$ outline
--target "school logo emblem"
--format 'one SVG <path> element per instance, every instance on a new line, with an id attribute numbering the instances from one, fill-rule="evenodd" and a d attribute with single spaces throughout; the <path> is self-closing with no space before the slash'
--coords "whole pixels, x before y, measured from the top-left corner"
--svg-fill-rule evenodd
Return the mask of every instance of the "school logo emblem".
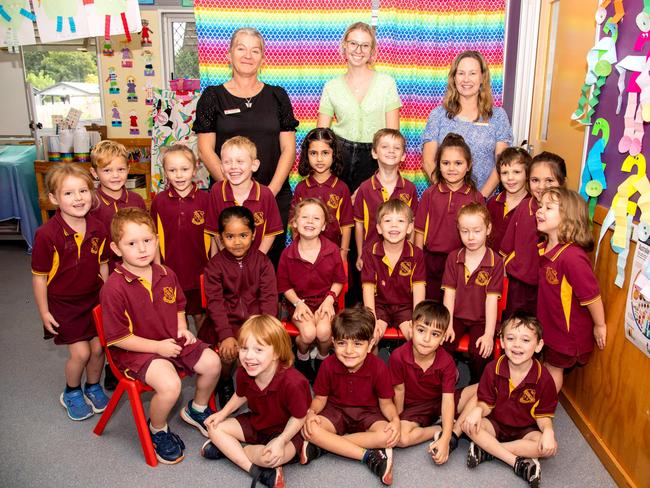
<path id="1" fill-rule="evenodd" d="M 409 206 L 411 206 L 411 195 L 407 193 L 400 193 L 399 198 L 401 201 L 405 203 Z"/>
<path id="2" fill-rule="evenodd" d="M 402 262 L 400 266 L 399 275 L 402 276 L 410 276 L 412 273 L 412 263 L 410 262 Z"/>
<path id="3" fill-rule="evenodd" d="M 193 215 L 192 222 L 195 225 L 201 225 L 205 223 L 204 212 L 203 210 L 195 210 Z"/>
<path id="4" fill-rule="evenodd" d="M 475 283 L 480 286 L 485 286 L 489 283 L 490 279 L 489 273 L 485 271 L 480 271 L 477 276 L 475 280 Z"/>
<path id="5" fill-rule="evenodd" d="M 545 274 L 547 282 L 552 285 L 555 285 L 559 284 L 559 281 L 556 270 L 550 267 L 546 267 L 546 271 Z"/>
<path id="6" fill-rule="evenodd" d="M 163 290 L 163 301 L 166 303 L 172 304 L 176 302 L 176 292 L 175 288 L 171 287 L 164 287 Z"/>
<path id="7" fill-rule="evenodd" d="M 524 404 L 531 403 L 535 403 L 536 399 L 536 394 L 535 389 L 525 389 L 522 393 L 519 399 L 519 402 Z"/>
<path id="8" fill-rule="evenodd" d="M 263 211 L 259 211 L 254 213 L 254 225 L 257 226 L 262 225 L 264 222 L 264 213 Z"/>
<path id="9" fill-rule="evenodd" d="M 335 194 L 330 194 L 327 204 L 328 206 L 329 207 L 333 209 L 337 209 L 339 205 L 340 200 L 340 196 L 339 196 Z"/>
<path id="10" fill-rule="evenodd" d="M 99 250 L 99 238 L 97 237 L 93 237 L 90 241 L 91 249 L 90 249 L 92 254 L 98 254 Z"/>

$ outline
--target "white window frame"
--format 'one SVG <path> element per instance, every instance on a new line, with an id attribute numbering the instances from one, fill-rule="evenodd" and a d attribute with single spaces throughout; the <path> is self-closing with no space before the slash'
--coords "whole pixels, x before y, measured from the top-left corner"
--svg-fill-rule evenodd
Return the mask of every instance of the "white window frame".
<path id="1" fill-rule="evenodd" d="M 185 10 L 165 10 L 160 12 L 161 17 L 160 22 L 162 33 L 163 49 L 162 53 L 163 67 L 163 82 L 165 87 L 168 87 L 171 79 L 172 70 L 174 69 L 173 28 L 173 22 L 195 22 L 195 17 L 193 11 Z"/>

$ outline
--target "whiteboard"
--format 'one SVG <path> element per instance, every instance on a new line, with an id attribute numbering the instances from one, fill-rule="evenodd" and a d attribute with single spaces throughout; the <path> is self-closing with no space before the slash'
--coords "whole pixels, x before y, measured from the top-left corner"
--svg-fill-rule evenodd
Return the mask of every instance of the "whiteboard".
<path id="1" fill-rule="evenodd" d="M 2 107 L 2 116 L 0 116 L 0 137 L 19 136 L 27 136 L 31 137 L 32 133 L 29 127 L 30 119 L 24 77 L 24 72 L 22 64 L 22 58 L 20 54 L 12 54 L 5 50 L 0 50 L 0 95 L 0 107 Z"/>

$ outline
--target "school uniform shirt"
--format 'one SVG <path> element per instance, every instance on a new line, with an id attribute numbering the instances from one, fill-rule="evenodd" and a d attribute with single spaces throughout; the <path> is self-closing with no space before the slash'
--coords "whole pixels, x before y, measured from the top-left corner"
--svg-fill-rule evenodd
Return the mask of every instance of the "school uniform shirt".
<path id="1" fill-rule="evenodd" d="M 374 408 L 378 407 L 378 398 L 391 399 L 395 395 L 391 383 L 389 370 L 385 363 L 370 352 L 366 357 L 362 366 L 355 372 L 350 372 L 333 354 L 323 361 L 314 384 L 313 390 L 315 395 L 328 397 L 327 403 L 339 408 L 352 407 L 365 407 Z"/>
<path id="2" fill-rule="evenodd" d="M 417 191 L 414 184 L 398 173 L 398 178 L 393 192 L 389 195 L 378 179 L 376 172 L 373 176 L 362 183 L 358 189 L 354 204 L 354 221 L 363 223 L 364 233 L 363 243 L 375 242 L 378 238 L 378 234 L 376 228 L 376 216 L 378 207 L 383 203 L 392 199 L 397 199 L 402 201 L 410 207 L 415 215 L 418 207 Z"/>
<path id="3" fill-rule="evenodd" d="M 254 378 L 248 375 L 243 367 L 237 368 L 236 377 L 236 394 L 241 397 L 245 397 L 250 414 L 250 424 L 255 431 L 267 434 L 278 434 L 282 432 L 291 416 L 297 419 L 304 418 L 311 403 L 311 392 L 307 379 L 293 367 L 285 368 L 280 363 L 271 381 L 265 389 L 261 391 Z"/>
<path id="4" fill-rule="evenodd" d="M 251 249 L 241 260 L 236 259 L 231 253 L 224 249 L 211 258 L 205 269 L 205 292 L 207 299 L 207 313 L 213 324 L 213 329 L 219 342 L 231 337 L 236 337 L 239 329 L 245 320 L 255 314 L 268 314 L 277 317 L 278 309 L 278 303 L 276 277 L 272 264 L 268 257 L 258 250 Z M 200 338 L 207 342 L 216 342 L 213 337 L 209 337 L 210 327 L 202 327 Z"/>
<path id="5" fill-rule="evenodd" d="M 485 322 L 485 307 L 487 295 L 493 294 L 500 297 L 502 292 L 504 277 L 503 259 L 491 249 L 487 248 L 483 257 L 477 268 L 471 274 L 465 264 L 467 250 L 463 247 L 452 252 L 447 258 L 442 283 L 442 289 L 455 290 L 454 317 L 465 320 L 476 322 Z"/>
<path id="6" fill-rule="evenodd" d="M 536 425 L 537 418 L 554 417 L 558 399 L 555 384 L 550 374 L 537 359 L 533 359 L 532 365 L 526 377 L 516 387 L 511 383 L 508 358 L 504 355 L 488 364 L 481 377 L 478 388 L 478 400 L 488 405 L 492 410 L 489 417 L 500 424 L 512 427 L 521 428 Z"/>
<path id="7" fill-rule="evenodd" d="M 253 249 L 258 249 L 264 237 L 277 235 L 283 233 L 283 226 L 276 200 L 271 191 L 265 186 L 253 180 L 253 185 L 247 199 L 243 202 L 236 201 L 229 181 L 224 180 L 214 185 L 210 192 L 210 198 L 205 225 L 205 232 L 212 235 L 218 235 L 218 217 L 225 208 L 236 206 L 244 206 L 253 212 L 255 228 L 255 238 L 253 244 Z"/>
<path id="8" fill-rule="evenodd" d="M 408 341 L 393 351 L 389 359 L 389 365 L 391 376 L 391 381 L 394 386 L 403 384 L 405 389 L 404 398 L 404 408 L 425 403 L 433 403 L 437 405 L 441 403 L 443 393 L 454 393 L 456 383 L 458 379 L 458 371 L 452 356 L 441 346 L 435 352 L 434 362 L 425 371 L 415 362 L 412 341 Z"/>
<path id="9" fill-rule="evenodd" d="M 342 229 L 354 226 L 354 222 L 350 192 L 346 184 L 337 177 L 332 174 L 324 183 L 320 183 L 311 175 L 299 182 L 294 191 L 290 214 L 290 221 L 294 213 L 293 210 L 296 204 L 306 198 L 318 198 L 324 202 L 329 212 L 330 220 L 322 234 L 325 237 L 339 246 L 341 245 Z"/>
<path id="10" fill-rule="evenodd" d="M 361 278 L 362 284 L 372 284 L 375 288 L 375 297 L 376 303 L 392 305 L 413 303 L 413 286 L 418 283 L 425 284 L 425 275 L 424 256 L 422 251 L 408 241 L 404 241 L 401 255 L 398 262 L 392 268 L 385 253 L 382 240 L 366 245 L 363 251 L 363 261 L 364 265 L 361 272 Z"/>
<path id="11" fill-rule="evenodd" d="M 502 240 L 517 207 L 512 209 L 508 208 L 506 201 L 507 193 L 504 191 L 492 197 L 488 200 L 486 205 L 491 216 L 492 230 L 488 238 L 488 246 L 496 252 L 499 252 Z"/>
<path id="12" fill-rule="evenodd" d="M 277 275 L 278 283 L 278 293 L 283 293 L 290 289 L 294 290 L 299 298 L 314 297 L 324 297 L 331 288 L 333 283 L 345 283 L 347 279 L 338 246 L 322 236 L 320 238 L 321 249 L 314 263 L 305 260 L 300 256 L 297 239 L 293 241 L 282 253 L 279 262 Z"/>
<path id="13" fill-rule="evenodd" d="M 200 277 L 209 259 L 210 239 L 204 232 L 205 222 L 205 216 L 209 203 L 209 195 L 194 184 L 192 189 L 187 196 L 181 197 L 174 187 L 170 185 L 155 197 L 151 206 L 151 214 L 157 228 L 159 240 L 160 253 L 165 265 L 174 270 L 181 284 L 182 290 L 189 290 L 200 289 Z"/>
<path id="14" fill-rule="evenodd" d="M 543 328 L 543 336 L 545 344 L 554 350 L 567 355 L 576 356 L 591 352 L 594 346 L 593 331 L 593 321 L 587 306 L 600 298 L 600 289 L 592 268 L 592 264 L 584 249 L 572 242 L 564 244 L 559 244 L 548 251 L 544 250 L 545 243 L 539 243 L 540 259 L 537 315 Z"/>
<path id="15" fill-rule="evenodd" d="M 450 190 L 444 181 L 430 187 L 425 190 L 419 203 L 415 219 L 415 231 L 423 234 L 424 242 L 424 249 L 431 252 L 448 253 L 455 249 L 459 248 L 462 244 L 457 228 L 457 214 L 462 207 L 472 202 L 484 203 L 484 198 L 479 191 L 473 189 L 467 184 L 455 191 Z"/>
<path id="16" fill-rule="evenodd" d="M 536 212 L 539 208 L 537 200 L 531 196 L 523 200 L 516 208 L 501 242 L 499 253 L 504 259 L 505 269 L 508 275 L 535 287 L 538 283 L 537 273 L 539 265 L 539 254 L 537 248 L 539 237 L 537 231 Z"/>

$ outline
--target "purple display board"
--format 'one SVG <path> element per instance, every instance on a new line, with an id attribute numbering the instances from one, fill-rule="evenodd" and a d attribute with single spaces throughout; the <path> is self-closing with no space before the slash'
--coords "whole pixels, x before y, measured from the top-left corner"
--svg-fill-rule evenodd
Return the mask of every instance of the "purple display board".
<path id="1" fill-rule="evenodd" d="M 627 106 L 627 88 L 631 74 L 630 70 L 625 72 L 625 85 L 620 112 L 616 115 L 616 110 L 619 93 L 618 87 L 619 73 L 614 66 L 603 88 L 592 119 L 592 123 L 602 116 L 609 122 L 610 130 L 610 136 L 609 141 L 602 156 L 602 161 L 606 163 L 605 172 L 607 187 L 599 197 L 598 204 L 607 208 L 611 206 L 612 200 L 620 183 L 629 177 L 631 173 L 621 171 L 622 164 L 630 153 L 620 153 L 618 149 L 619 141 L 623 135 L 625 127 L 624 117 Z M 616 44 L 617 57 L 619 62 L 628 55 L 647 56 L 650 52 L 650 36 L 642 46 L 640 50 L 635 52 L 634 48 L 641 33 L 636 23 L 636 17 L 643 9 L 643 0 L 625 0 L 625 15 L 618 24 L 618 38 Z M 648 159 L 650 152 L 650 126 L 644 123 L 643 127 L 645 131 L 642 141 L 642 154 Z M 588 146 L 589 151 L 600 136 L 591 135 L 592 126 L 588 126 L 585 130 L 589 131 Z M 607 7 L 608 18 L 614 14 L 614 7 L 613 3 Z M 630 200 L 637 201 L 639 195 L 635 194 Z M 577 99 L 580 93 L 575 93 Z M 601 37 L 604 36 L 601 28 Z M 635 167 L 633 174 L 637 171 Z"/>

